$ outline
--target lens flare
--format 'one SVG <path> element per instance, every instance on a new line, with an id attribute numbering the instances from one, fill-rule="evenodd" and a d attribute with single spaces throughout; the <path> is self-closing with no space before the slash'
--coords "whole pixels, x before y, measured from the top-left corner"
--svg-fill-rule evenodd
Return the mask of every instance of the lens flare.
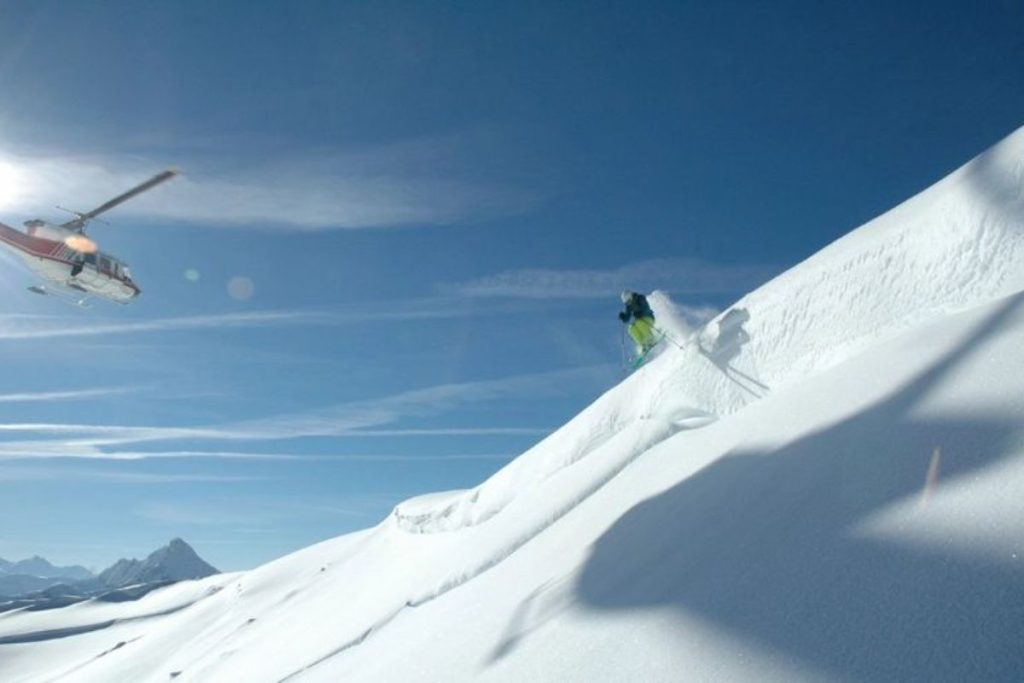
<path id="1" fill-rule="evenodd" d="M 97 245 L 89 238 L 81 234 L 67 236 L 63 241 L 65 245 L 72 249 L 81 253 L 90 254 L 97 252 Z"/>
<path id="2" fill-rule="evenodd" d="M 250 299 L 253 295 L 255 290 L 255 286 L 252 280 L 245 276 L 235 276 L 230 279 L 227 286 L 228 294 L 234 299 L 242 301 Z"/>

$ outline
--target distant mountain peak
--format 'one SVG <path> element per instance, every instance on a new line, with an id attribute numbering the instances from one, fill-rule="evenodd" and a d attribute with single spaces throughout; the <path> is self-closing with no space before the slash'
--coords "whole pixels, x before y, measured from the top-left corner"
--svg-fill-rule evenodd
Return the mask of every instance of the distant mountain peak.
<path id="1" fill-rule="evenodd" d="M 7 574 L 51 579 L 58 578 L 81 580 L 90 578 L 94 575 L 86 568 L 78 565 L 66 566 L 56 566 L 37 554 L 30 557 L 30 558 L 18 561 L 9 561 L 0 559 L 0 571 Z"/>
<path id="2" fill-rule="evenodd" d="M 168 582 L 202 578 L 219 573 L 217 569 L 200 558 L 191 546 L 181 538 L 176 537 L 150 554 L 145 560 L 130 559 L 121 559 L 99 574 L 99 579 L 106 585 L 116 587 L 155 582 Z"/>

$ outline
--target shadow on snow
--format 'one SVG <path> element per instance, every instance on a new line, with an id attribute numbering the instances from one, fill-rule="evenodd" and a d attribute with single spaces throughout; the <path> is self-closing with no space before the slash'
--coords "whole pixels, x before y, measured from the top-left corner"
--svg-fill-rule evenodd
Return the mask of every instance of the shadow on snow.
<path id="1" fill-rule="evenodd" d="M 997 462 L 1020 425 L 973 414 L 923 420 L 910 411 L 944 376 L 988 339 L 1024 302 L 1024 295 L 1015 295 L 976 330 L 972 337 L 889 399 L 824 430 L 770 452 L 739 452 L 721 459 L 667 491 L 632 507 L 596 542 L 577 582 L 575 599 L 584 606 L 608 610 L 673 607 L 837 677 L 876 681 L 1019 680 L 1024 668 L 1024 569 L 961 553 L 901 546 L 894 542 L 853 537 L 851 530 L 871 515 L 902 500 L 920 495 L 934 450 L 941 447 L 943 479 L 967 476 Z"/>

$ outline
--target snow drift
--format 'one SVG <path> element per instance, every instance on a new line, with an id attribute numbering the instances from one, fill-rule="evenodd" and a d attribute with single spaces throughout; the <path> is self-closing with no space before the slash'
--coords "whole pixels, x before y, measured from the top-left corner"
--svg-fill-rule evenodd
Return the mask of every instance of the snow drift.
<path id="1" fill-rule="evenodd" d="M 84 604 L 50 612 L 0 615 L 0 672 L 5 680 L 166 681 L 506 680 L 1020 680 L 1024 656 L 1024 391 L 1024 128 L 926 191 L 853 232 L 750 294 L 692 336 L 676 333 L 661 355 L 475 489 L 407 500 L 377 527 L 319 544 L 254 570 L 172 586 L 127 605 Z M 671 319 L 671 300 L 661 294 L 651 297 L 660 320 Z"/>

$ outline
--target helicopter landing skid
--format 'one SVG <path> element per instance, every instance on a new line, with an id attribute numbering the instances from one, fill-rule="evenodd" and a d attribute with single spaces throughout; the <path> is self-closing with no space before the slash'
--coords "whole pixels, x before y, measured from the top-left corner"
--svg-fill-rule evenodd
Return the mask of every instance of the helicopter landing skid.
<path id="1" fill-rule="evenodd" d="M 51 296 L 62 303 L 79 308 L 90 308 L 90 305 L 86 297 L 77 297 L 69 293 L 51 289 L 38 285 L 28 286 L 27 290 L 33 293 L 45 296 Z"/>

